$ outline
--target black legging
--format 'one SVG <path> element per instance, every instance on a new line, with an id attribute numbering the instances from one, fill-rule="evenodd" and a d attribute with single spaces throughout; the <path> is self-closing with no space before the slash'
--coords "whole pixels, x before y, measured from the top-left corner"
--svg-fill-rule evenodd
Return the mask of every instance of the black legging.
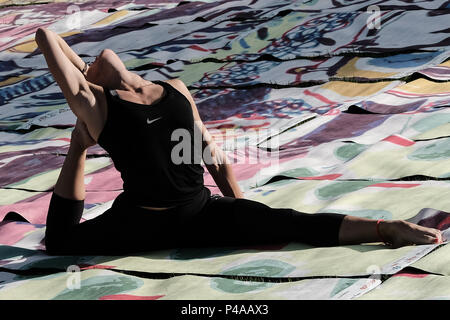
<path id="1" fill-rule="evenodd" d="M 48 254 L 65 255 L 118 255 L 130 253 L 181 247 L 233 246 L 252 244 L 271 244 L 295 241 L 318 246 L 337 246 L 339 230 L 344 215 L 330 213 L 306 214 L 290 209 L 276 209 L 255 201 L 214 195 L 199 203 L 196 199 L 187 205 L 161 211 L 153 211 L 130 204 L 122 192 L 113 203 L 112 207 L 96 218 L 80 223 L 84 207 L 84 201 L 71 200 L 63 198 L 53 193 L 48 211 L 45 243 Z"/>

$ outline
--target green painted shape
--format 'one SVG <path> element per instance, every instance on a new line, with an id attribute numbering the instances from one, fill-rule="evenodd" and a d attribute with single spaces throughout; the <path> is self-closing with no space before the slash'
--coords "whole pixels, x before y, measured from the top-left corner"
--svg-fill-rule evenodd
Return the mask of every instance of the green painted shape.
<path id="1" fill-rule="evenodd" d="M 258 282 L 244 281 L 222 278 L 215 278 L 211 280 L 211 288 L 222 292 L 238 294 L 239 293 L 245 293 L 253 291 L 257 291 L 269 288 L 273 286 L 273 283 L 265 282 Z"/>
<path id="2" fill-rule="evenodd" d="M 125 66 L 129 69 L 130 68 L 134 68 L 139 67 L 146 64 L 154 62 L 157 62 L 157 60 L 150 58 L 145 58 L 141 59 L 137 58 L 133 58 L 124 62 Z"/>
<path id="3" fill-rule="evenodd" d="M 449 178 L 450 176 L 450 172 L 447 173 L 442 175 L 437 178 Z"/>
<path id="4" fill-rule="evenodd" d="M 41 260 L 34 261 L 28 264 L 26 264 L 20 269 L 29 269 L 33 268 L 40 269 L 57 269 L 66 270 L 69 266 L 74 265 L 78 265 L 88 257 L 74 256 L 49 256 Z"/>
<path id="5" fill-rule="evenodd" d="M 422 147 L 415 150 L 415 151 L 408 155 L 408 158 L 412 160 L 430 160 L 430 161 L 442 159 L 446 159 L 450 157 L 450 139 L 445 139 Z"/>
<path id="6" fill-rule="evenodd" d="M 433 114 L 435 115 L 430 115 L 429 117 L 422 119 L 413 124 L 412 127 L 413 128 L 418 131 L 422 133 L 440 126 L 450 122 L 450 114 Z"/>
<path id="7" fill-rule="evenodd" d="M 290 177 L 307 177 L 314 176 L 318 174 L 318 172 L 312 169 L 303 167 L 301 168 L 297 168 L 284 171 L 279 174 L 282 175 Z"/>
<path id="8" fill-rule="evenodd" d="M 284 185 L 288 185 L 289 184 L 294 183 L 299 180 L 289 179 L 285 179 L 281 180 L 278 181 L 274 182 L 273 182 L 266 186 L 276 187 L 279 187 Z"/>
<path id="9" fill-rule="evenodd" d="M 143 280 L 136 278 L 118 275 L 110 275 L 106 276 L 95 276 L 81 281 L 79 289 L 66 289 L 52 299 L 55 300 L 96 300 L 102 297 L 102 296 L 118 294 L 137 289 L 144 284 Z"/>
<path id="10" fill-rule="evenodd" d="M 336 295 L 342 291 L 346 289 L 358 281 L 360 279 L 340 279 L 330 294 L 330 298 L 334 297 Z"/>
<path id="11" fill-rule="evenodd" d="M 392 213 L 388 211 L 384 210 L 373 210 L 369 209 L 365 210 L 342 210 L 333 209 L 329 210 L 325 210 L 325 212 L 331 213 L 335 213 L 347 215 L 364 218 L 373 219 L 377 219 L 391 220 L 393 217 Z"/>
<path id="12" fill-rule="evenodd" d="M 342 160 L 347 161 L 355 157 L 364 151 L 368 148 L 368 146 L 356 143 L 348 143 L 348 144 L 339 147 L 339 148 L 335 149 L 334 153 L 336 157 Z"/>
<path id="13" fill-rule="evenodd" d="M 35 250 L 26 249 L 12 246 L 2 245 L 0 247 L 0 260 L 4 260 L 19 256 L 28 257 L 36 254 L 38 252 Z"/>
<path id="14" fill-rule="evenodd" d="M 370 185 L 377 183 L 377 181 L 339 181 L 323 187 L 316 190 L 315 193 L 318 198 L 322 200 L 326 200 L 335 198 L 344 194 L 353 192 L 364 188 Z"/>
<path id="15" fill-rule="evenodd" d="M 268 277 L 281 277 L 286 275 L 295 270 L 294 266 L 285 262 L 279 260 L 267 259 L 257 260 L 248 262 L 231 268 L 221 273 L 223 275 L 240 275 L 245 276 Z"/>
<path id="16" fill-rule="evenodd" d="M 295 270 L 295 266 L 289 264 L 278 260 L 268 259 L 262 259 L 249 262 L 231 268 L 222 272 L 221 275 L 247 276 L 264 277 L 282 277 L 290 273 Z M 242 293 L 265 289 L 272 286 L 274 283 L 264 282 L 258 282 L 244 281 L 222 278 L 215 278 L 211 280 L 211 287 L 216 290 L 231 293 Z"/>

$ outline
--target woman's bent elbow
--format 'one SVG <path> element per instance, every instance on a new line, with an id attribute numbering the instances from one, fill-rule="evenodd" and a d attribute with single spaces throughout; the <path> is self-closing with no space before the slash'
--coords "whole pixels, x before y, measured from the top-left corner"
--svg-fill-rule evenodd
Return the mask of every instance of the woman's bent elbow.
<path id="1" fill-rule="evenodd" d="M 35 40 L 38 45 L 46 38 L 46 34 L 47 30 L 44 28 L 40 28 L 42 27 L 38 28 L 35 34 Z"/>

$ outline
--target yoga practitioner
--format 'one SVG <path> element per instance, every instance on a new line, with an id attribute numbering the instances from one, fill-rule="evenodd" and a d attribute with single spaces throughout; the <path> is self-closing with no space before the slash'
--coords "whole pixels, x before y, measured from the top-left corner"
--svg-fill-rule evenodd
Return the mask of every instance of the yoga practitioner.
<path id="1" fill-rule="evenodd" d="M 441 231 L 400 220 L 382 221 L 331 213 L 308 214 L 285 208 L 271 208 L 264 204 L 244 198 L 224 153 L 214 142 L 201 120 L 194 101 L 184 83 L 177 79 L 165 81 L 148 81 L 129 71 L 117 55 L 109 49 L 104 49 L 89 67 L 60 36 L 49 30 L 41 28 L 36 33 L 36 41 L 47 62 L 49 69 L 77 118 L 68 153 L 53 192 L 48 211 L 45 243 L 48 254 L 81 254 L 115 255 L 185 246 L 193 247 L 268 244 L 295 241 L 318 246 L 331 246 L 377 242 L 384 242 L 394 247 L 415 244 L 429 244 L 442 242 Z M 112 207 L 96 218 L 80 223 L 85 200 L 84 167 L 87 148 L 97 143 L 108 152 L 123 181 L 123 192 L 114 200 Z M 175 130 L 184 130 L 192 139 L 187 141 L 192 148 L 191 155 L 182 154 L 194 161 L 173 161 L 173 151 L 178 142 L 172 140 Z M 224 196 L 214 195 L 203 184 L 203 167 L 194 159 L 202 155 L 206 166 Z M 196 131 L 203 139 L 199 147 L 194 138 Z"/>

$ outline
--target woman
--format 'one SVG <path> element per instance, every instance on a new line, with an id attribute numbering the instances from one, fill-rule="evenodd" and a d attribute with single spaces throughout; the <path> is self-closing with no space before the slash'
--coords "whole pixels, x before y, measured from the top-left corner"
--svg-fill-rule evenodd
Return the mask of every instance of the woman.
<path id="1" fill-rule="evenodd" d="M 46 247 L 49 254 L 120 254 L 183 246 L 220 246 L 298 241 L 318 246 L 329 246 L 383 241 L 395 247 L 412 244 L 428 244 L 442 242 L 440 230 L 427 228 L 399 220 L 381 221 L 329 213 L 307 214 L 290 209 L 276 209 L 244 198 L 230 166 L 222 152 L 215 144 L 201 120 L 194 101 L 187 88 L 179 79 L 151 82 L 128 70 L 117 55 L 112 50 L 104 49 L 91 66 L 87 66 L 69 47 L 61 37 L 49 30 L 39 28 L 36 34 L 36 41 L 46 60 L 50 70 L 77 118 L 69 150 L 53 193 L 49 208 L 46 232 Z M 109 210 L 94 219 L 80 223 L 85 198 L 84 179 L 84 164 L 87 148 L 98 142 L 110 155 L 124 182 L 124 192 L 117 197 Z M 188 142 L 194 152 L 187 157 L 194 160 L 199 154 L 208 159 L 205 164 L 224 196 L 212 195 L 203 184 L 203 168 L 198 162 L 190 161 L 180 163 L 173 160 L 173 132 L 181 128 L 192 138 Z M 195 131 L 203 137 L 200 149 L 194 143 Z"/>

